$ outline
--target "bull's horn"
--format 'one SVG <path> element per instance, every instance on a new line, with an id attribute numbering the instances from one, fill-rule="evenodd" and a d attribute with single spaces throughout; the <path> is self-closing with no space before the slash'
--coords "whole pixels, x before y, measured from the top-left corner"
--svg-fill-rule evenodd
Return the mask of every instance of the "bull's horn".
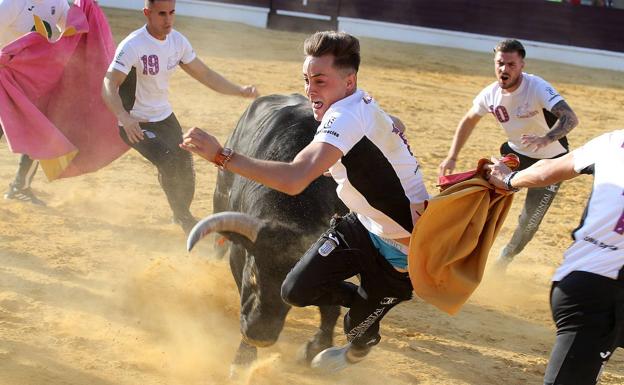
<path id="1" fill-rule="evenodd" d="M 244 213 L 230 211 L 226 211 L 211 215 L 198 222 L 189 233 L 187 241 L 187 250 L 190 251 L 198 241 L 210 233 L 215 232 L 228 232 L 237 233 L 246 237 L 252 242 L 256 241 L 259 232 L 263 225 L 261 220 Z"/>

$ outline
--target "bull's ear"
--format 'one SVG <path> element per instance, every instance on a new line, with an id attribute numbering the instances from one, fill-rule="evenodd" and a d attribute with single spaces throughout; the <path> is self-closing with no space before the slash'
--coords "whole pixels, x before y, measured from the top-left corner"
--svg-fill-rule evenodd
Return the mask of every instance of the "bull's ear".
<path id="1" fill-rule="evenodd" d="M 255 243 L 245 236 L 238 233 L 232 232 L 220 232 L 221 235 L 230 241 L 236 244 L 238 244 L 242 246 L 246 249 L 248 250 L 252 250 L 254 246 Z"/>
<path id="2" fill-rule="evenodd" d="M 251 248 L 246 249 L 257 258 L 260 256 L 268 256 L 273 259 L 286 257 L 287 258 L 294 258 L 298 260 L 314 241 L 307 238 L 303 232 L 297 229 L 279 222 L 274 222 L 264 226 L 259 233 L 256 242 L 254 242 Z"/>

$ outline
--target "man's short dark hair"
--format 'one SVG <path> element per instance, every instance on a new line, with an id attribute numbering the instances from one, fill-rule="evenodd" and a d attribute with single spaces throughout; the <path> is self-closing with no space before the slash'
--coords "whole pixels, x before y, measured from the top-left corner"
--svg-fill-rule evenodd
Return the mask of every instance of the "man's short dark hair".
<path id="1" fill-rule="evenodd" d="M 315 33 L 306 39 L 304 43 L 304 54 L 307 56 L 320 57 L 331 53 L 334 57 L 333 66 L 338 69 L 348 69 L 353 70 L 357 73 L 360 63 L 360 49 L 359 40 L 355 37 L 344 32 L 328 31 L 324 31 Z"/>
<path id="2" fill-rule="evenodd" d="M 494 49 L 495 54 L 497 52 L 509 53 L 516 52 L 524 59 L 526 54 L 526 52 L 522 44 L 518 40 L 512 39 L 507 39 L 507 40 L 500 41 Z"/>
<path id="3" fill-rule="evenodd" d="M 159 0 L 144 0 L 144 7 L 147 8 L 152 5 L 157 1 Z"/>

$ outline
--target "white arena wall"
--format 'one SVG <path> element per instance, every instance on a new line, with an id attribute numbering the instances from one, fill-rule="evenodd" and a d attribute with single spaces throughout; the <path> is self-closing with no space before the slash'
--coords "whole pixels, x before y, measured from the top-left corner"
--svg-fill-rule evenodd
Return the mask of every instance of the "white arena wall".
<path id="1" fill-rule="evenodd" d="M 359 37 L 368 37 L 389 40 L 462 49 L 481 52 L 490 52 L 495 45 L 503 37 L 476 34 L 375 21 L 342 17 L 338 17 L 338 29 L 348 32 Z M 594 68 L 624 71 L 624 53 L 570 46 L 534 41 L 522 40 L 531 58 Z M 266 28 L 270 9 L 266 8 L 195 0 L 177 0 L 176 14 L 234 22 L 238 22 L 257 27 Z M 140 10 L 143 6 L 143 0 L 99 0 L 99 4 L 105 7 L 109 7 Z"/>
<path id="2" fill-rule="evenodd" d="M 269 8 L 265 8 L 205 1 L 191 0 L 176 0 L 176 14 L 180 15 L 197 17 L 241 23 L 262 28 L 266 28 L 268 19 Z M 144 5 L 144 0 L 98 0 L 99 5 L 105 7 L 142 10 Z"/>

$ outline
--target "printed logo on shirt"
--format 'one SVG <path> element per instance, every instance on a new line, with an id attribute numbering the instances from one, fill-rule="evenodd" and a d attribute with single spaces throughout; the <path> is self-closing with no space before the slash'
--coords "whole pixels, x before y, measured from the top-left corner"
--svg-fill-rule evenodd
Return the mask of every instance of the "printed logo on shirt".
<path id="1" fill-rule="evenodd" d="M 332 130 L 324 129 L 318 129 L 315 135 L 322 134 L 328 134 L 336 137 L 337 138 L 341 137 L 339 136 L 341 135 L 337 132 Z"/>
<path id="2" fill-rule="evenodd" d="M 603 249 L 608 249 L 612 251 L 617 251 L 619 248 L 617 246 L 606 244 L 605 243 L 594 238 L 589 236 L 586 236 L 582 239 L 585 241 L 594 244 L 594 245 Z"/>
<path id="3" fill-rule="evenodd" d="M 370 95 L 366 94 L 365 94 L 362 99 L 366 105 L 367 104 L 368 104 L 372 103 L 373 99 Z"/>
<path id="4" fill-rule="evenodd" d="M 560 96 L 561 95 L 557 94 L 555 90 L 550 87 L 548 87 L 545 89 L 547 93 L 551 96 L 548 101 L 551 101 L 556 98 Z"/>
<path id="5" fill-rule="evenodd" d="M 322 134 L 327 134 L 335 136 L 337 138 L 341 136 L 338 132 L 329 129 L 333 124 L 336 121 L 337 117 L 332 115 L 322 127 L 317 130 L 315 135 Z"/>
<path id="6" fill-rule="evenodd" d="M 122 49 L 118 54 L 115 59 L 116 61 L 121 60 L 121 59 L 125 53 L 124 49 L 123 51 Z"/>
<path id="7" fill-rule="evenodd" d="M 526 104 L 518 107 L 516 113 L 516 117 L 522 119 L 530 118 L 538 114 L 539 112 L 535 110 L 530 112 L 529 107 L 527 102 Z"/>
<path id="8" fill-rule="evenodd" d="M 177 58 L 179 57 L 178 52 L 176 52 L 174 56 L 168 58 L 167 69 L 168 70 L 170 70 L 174 68 L 178 65 L 179 61 Z"/>
<path id="9" fill-rule="evenodd" d="M 55 15 L 56 11 L 56 7 L 55 6 L 51 6 L 51 15 Z"/>
<path id="10" fill-rule="evenodd" d="M 336 120 L 337 118 L 336 116 L 333 116 L 325 123 L 326 124 L 322 127 L 326 129 L 331 127 Z"/>

